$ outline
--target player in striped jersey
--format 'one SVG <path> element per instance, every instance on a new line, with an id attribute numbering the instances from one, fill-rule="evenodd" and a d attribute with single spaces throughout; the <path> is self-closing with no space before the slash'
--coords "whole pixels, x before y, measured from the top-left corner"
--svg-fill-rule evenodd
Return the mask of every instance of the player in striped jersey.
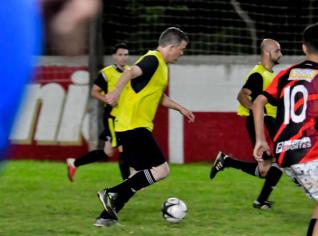
<path id="1" fill-rule="evenodd" d="M 277 132 L 274 138 L 274 147 L 273 151 L 278 163 L 285 171 L 285 173 L 302 186 L 306 194 L 318 202 L 318 125 L 317 121 L 318 117 L 318 23 L 306 27 L 303 36 L 303 50 L 306 56 L 306 60 L 300 63 L 280 72 L 274 79 L 271 85 L 260 95 L 256 99 L 253 106 L 256 136 L 256 142 L 253 153 L 256 160 L 260 163 L 264 163 L 263 156 L 264 153 L 270 154 L 270 149 L 264 136 L 264 107 L 267 103 L 276 104 L 277 108 L 276 126 Z M 308 227 L 307 235 L 318 235 L 318 226 L 316 223 L 318 216 L 318 205 L 317 203 Z"/>

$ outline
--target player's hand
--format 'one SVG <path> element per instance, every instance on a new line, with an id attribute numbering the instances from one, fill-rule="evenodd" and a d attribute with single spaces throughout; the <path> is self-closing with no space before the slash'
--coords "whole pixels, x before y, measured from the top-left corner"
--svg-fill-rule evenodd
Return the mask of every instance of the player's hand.
<path id="1" fill-rule="evenodd" d="M 266 140 L 259 140 L 258 142 L 257 140 L 253 151 L 253 155 L 256 161 L 258 162 L 262 162 L 264 161 L 263 157 L 263 153 L 265 153 L 266 152 L 269 156 L 270 154 L 270 149 L 268 143 L 267 144 Z"/>
<path id="2" fill-rule="evenodd" d="M 180 111 L 180 113 L 184 116 L 188 118 L 189 123 L 193 123 L 195 120 L 195 116 L 192 112 L 185 108 L 182 108 Z"/>
<path id="3" fill-rule="evenodd" d="M 115 106 L 117 104 L 119 96 L 119 95 L 115 90 L 111 92 L 106 94 L 105 97 L 105 101 L 106 103 L 112 105 L 110 106 Z"/>

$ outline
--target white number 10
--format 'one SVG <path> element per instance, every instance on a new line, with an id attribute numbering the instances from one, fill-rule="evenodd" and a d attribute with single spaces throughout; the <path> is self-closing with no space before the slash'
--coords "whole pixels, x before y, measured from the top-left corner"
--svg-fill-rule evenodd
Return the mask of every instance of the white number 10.
<path id="1" fill-rule="evenodd" d="M 298 85 L 294 87 L 293 87 L 291 91 L 290 87 L 285 88 L 284 93 L 284 106 L 285 110 L 284 119 L 284 124 L 289 124 L 290 120 L 295 123 L 299 123 L 305 120 L 306 116 L 307 103 L 308 97 L 308 93 L 306 89 L 303 85 Z M 295 111 L 295 97 L 297 93 L 301 93 L 303 98 L 303 106 L 301 111 L 300 114 L 296 114 Z"/>

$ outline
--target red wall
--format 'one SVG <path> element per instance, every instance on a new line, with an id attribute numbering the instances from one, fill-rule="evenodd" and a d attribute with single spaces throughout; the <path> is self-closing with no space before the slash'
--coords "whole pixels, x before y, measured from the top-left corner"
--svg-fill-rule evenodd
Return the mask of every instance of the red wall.
<path id="1" fill-rule="evenodd" d="M 185 162 L 201 161 L 214 160 L 217 153 L 220 150 L 237 158 L 248 161 L 253 161 L 252 156 L 252 150 L 245 126 L 245 119 L 238 116 L 234 113 L 216 112 L 195 112 L 196 121 L 190 125 L 185 119 L 184 124 L 184 142 Z"/>

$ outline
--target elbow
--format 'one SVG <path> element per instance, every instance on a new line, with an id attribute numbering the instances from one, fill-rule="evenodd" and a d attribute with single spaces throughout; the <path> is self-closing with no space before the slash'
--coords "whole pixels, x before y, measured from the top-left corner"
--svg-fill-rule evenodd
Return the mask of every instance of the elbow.
<path id="1" fill-rule="evenodd" d="M 236 98 L 239 103 L 242 104 L 243 102 L 242 97 L 242 93 L 240 92 L 237 96 Z"/>

